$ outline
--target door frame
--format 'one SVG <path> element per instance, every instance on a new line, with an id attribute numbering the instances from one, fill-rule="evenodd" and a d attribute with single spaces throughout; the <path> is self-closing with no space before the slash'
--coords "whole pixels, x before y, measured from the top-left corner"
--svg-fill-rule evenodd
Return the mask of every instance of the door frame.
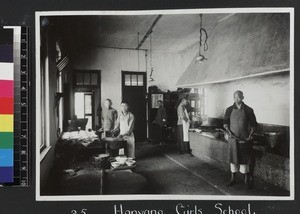
<path id="1" fill-rule="evenodd" d="M 139 87 L 144 89 L 145 97 L 145 117 L 146 121 L 145 128 L 146 126 L 145 140 L 147 139 L 148 135 L 148 115 L 147 110 L 148 112 L 147 105 L 147 97 L 146 99 L 147 93 L 147 72 L 145 71 L 126 71 L 122 70 L 121 73 L 121 92 L 122 96 L 121 98 L 123 102 L 124 98 L 125 87 Z M 130 74 L 143 75 L 143 86 L 125 86 L 125 76 L 126 74 Z"/>
<path id="2" fill-rule="evenodd" d="M 97 115 L 97 108 L 95 105 L 96 100 L 95 96 L 96 91 L 98 91 L 99 102 L 101 102 L 101 70 L 87 69 L 74 69 L 73 73 L 72 74 L 72 85 L 73 83 L 72 89 L 73 87 L 72 98 L 73 104 L 72 109 L 75 114 L 75 108 L 74 104 L 75 100 L 75 93 L 78 92 L 90 92 L 93 94 L 92 97 L 92 121 L 92 125 L 93 131 L 96 127 Z M 76 83 L 77 77 L 77 73 L 97 73 L 97 85 L 77 85 Z"/>
<path id="3" fill-rule="evenodd" d="M 137 72 L 133 71 L 123 71 L 122 69 L 121 73 L 122 71 L 122 79 L 121 77 L 122 81 L 121 87 L 122 93 L 122 101 L 124 97 L 124 91 L 125 87 L 143 87 L 145 91 L 145 96 L 147 92 L 147 75 L 146 71 L 142 72 L 142 71 Z M 124 81 L 125 83 L 125 75 L 127 74 L 132 74 L 143 75 L 143 84 L 144 82 L 143 86 L 125 86 Z"/>
<path id="4" fill-rule="evenodd" d="M 92 117 L 92 127 L 93 131 L 95 129 L 94 125 L 96 118 L 96 110 L 94 106 L 95 106 L 95 97 L 94 90 L 85 89 L 83 88 L 79 88 L 81 89 L 76 89 L 74 92 L 74 104 L 75 102 L 75 93 L 82 93 L 91 94 L 92 96 L 92 115 L 91 113 Z M 74 107 L 74 113 L 75 111 L 75 105 Z M 85 100 L 85 96 L 84 94 L 84 98 Z M 84 110 L 85 112 L 85 108 L 84 106 Z M 83 115 L 86 116 L 86 114 Z"/>

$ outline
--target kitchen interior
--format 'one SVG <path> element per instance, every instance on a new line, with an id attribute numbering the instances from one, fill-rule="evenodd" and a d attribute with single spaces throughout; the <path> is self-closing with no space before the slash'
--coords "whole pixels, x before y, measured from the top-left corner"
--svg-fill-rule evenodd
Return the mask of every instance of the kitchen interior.
<path id="1" fill-rule="evenodd" d="M 41 89 L 38 95 L 37 122 L 37 141 L 40 145 L 40 195 L 60 195 L 160 194 L 195 195 L 235 195 L 290 196 L 290 97 L 291 84 L 290 63 L 290 15 L 286 13 L 204 13 L 198 14 L 117 15 L 61 16 L 40 16 L 40 74 L 36 76 L 40 82 Z M 223 126 L 224 115 L 227 107 L 233 105 L 233 93 L 237 90 L 243 91 L 245 103 L 253 108 L 258 124 L 257 128 L 253 136 L 254 157 L 252 167 L 255 183 L 254 188 L 246 190 L 241 182 L 232 188 L 226 186 L 230 173 L 229 164 L 227 160 L 227 141 Z M 99 131 L 102 126 L 101 116 L 105 99 L 111 99 L 113 108 L 120 112 L 120 104 L 124 99 L 128 102 L 135 119 L 134 133 L 135 137 L 135 161 L 128 165 L 123 163 L 124 156 L 116 156 L 124 165 L 114 167 L 110 165 L 110 155 L 106 153 L 108 143 L 103 140 Z M 189 100 L 189 114 L 191 121 L 189 132 L 189 141 L 193 157 L 178 153 L 177 137 L 177 107 L 183 97 Z M 158 108 L 157 103 L 161 99 L 167 112 L 166 139 L 163 146 L 159 143 L 157 131 L 153 125 Z"/>

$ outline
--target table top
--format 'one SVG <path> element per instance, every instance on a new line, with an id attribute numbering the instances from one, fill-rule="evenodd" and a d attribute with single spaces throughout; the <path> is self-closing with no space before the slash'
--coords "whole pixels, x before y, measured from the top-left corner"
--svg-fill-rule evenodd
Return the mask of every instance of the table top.
<path id="1" fill-rule="evenodd" d="M 145 177 L 139 174 L 135 173 L 130 170 L 123 170 L 117 171 L 105 170 L 104 176 L 103 179 L 105 185 L 103 190 L 103 194 L 131 194 L 142 193 L 142 192 L 145 187 L 147 183 L 147 181 Z"/>
<path id="2" fill-rule="evenodd" d="M 147 183 L 147 181 L 145 177 L 137 173 L 132 172 L 130 168 L 121 170 L 115 169 L 108 169 L 104 170 L 96 167 L 88 162 L 83 163 L 75 169 L 76 173 L 72 174 L 67 173 L 67 170 L 63 170 L 65 171 L 60 184 L 62 193 L 72 195 L 81 195 L 122 194 L 133 194 L 142 193 L 143 190 Z"/>
<path id="3" fill-rule="evenodd" d="M 124 142 L 127 140 L 121 139 L 123 138 L 109 137 L 105 137 L 107 138 L 102 138 L 101 141 L 110 142 Z"/>

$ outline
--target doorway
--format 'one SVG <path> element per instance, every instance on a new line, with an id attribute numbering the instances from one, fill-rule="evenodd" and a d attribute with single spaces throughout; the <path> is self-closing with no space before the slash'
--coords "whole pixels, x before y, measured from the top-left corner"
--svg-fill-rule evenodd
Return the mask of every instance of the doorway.
<path id="1" fill-rule="evenodd" d="M 76 115 L 78 119 L 88 119 L 87 125 L 86 126 L 86 130 L 94 128 L 93 127 L 94 122 L 93 111 L 93 93 L 91 92 L 75 92 L 75 115 Z"/>
<path id="2" fill-rule="evenodd" d="M 86 130 L 91 129 L 95 130 L 95 129 L 98 124 L 96 124 L 96 116 L 97 118 L 96 112 L 97 106 L 101 99 L 101 89 L 100 85 L 101 71 L 99 70 L 74 70 L 73 83 L 73 87 L 70 92 L 70 94 L 73 94 L 72 99 L 69 105 L 72 105 L 73 114 L 77 115 L 77 119 L 89 119 L 86 126 Z"/>
<path id="3" fill-rule="evenodd" d="M 130 105 L 130 111 L 135 117 L 135 124 L 134 131 L 135 137 L 137 141 L 142 141 L 146 139 L 147 135 L 147 129 L 146 106 L 146 73 L 144 72 L 136 72 L 122 71 L 122 100 L 126 100 Z"/>

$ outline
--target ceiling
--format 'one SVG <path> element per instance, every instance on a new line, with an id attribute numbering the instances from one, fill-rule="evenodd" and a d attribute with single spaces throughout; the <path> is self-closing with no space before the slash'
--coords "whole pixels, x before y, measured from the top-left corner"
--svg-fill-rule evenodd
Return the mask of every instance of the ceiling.
<path id="1" fill-rule="evenodd" d="M 63 36 L 64 40 L 68 42 L 70 46 L 76 44 L 84 46 L 110 47 L 115 48 L 125 48 L 134 49 L 137 47 L 138 43 L 145 35 L 157 17 L 157 15 L 137 15 L 133 16 L 129 15 L 117 16 L 108 15 L 102 16 L 71 16 L 51 17 L 55 24 L 54 24 Z M 183 51 L 198 43 L 199 38 L 200 18 L 199 14 L 182 14 L 180 15 L 163 15 L 156 24 L 153 29 L 152 38 L 152 46 L 154 51 L 173 52 Z M 203 26 L 207 31 L 209 35 L 212 33 L 216 25 L 230 14 L 203 14 Z M 141 49 L 150 49 L 150 39 L 148 38 L 141 47 Z M 139 39 L 138 38 L 138 33 L 140 34 Z"/>

